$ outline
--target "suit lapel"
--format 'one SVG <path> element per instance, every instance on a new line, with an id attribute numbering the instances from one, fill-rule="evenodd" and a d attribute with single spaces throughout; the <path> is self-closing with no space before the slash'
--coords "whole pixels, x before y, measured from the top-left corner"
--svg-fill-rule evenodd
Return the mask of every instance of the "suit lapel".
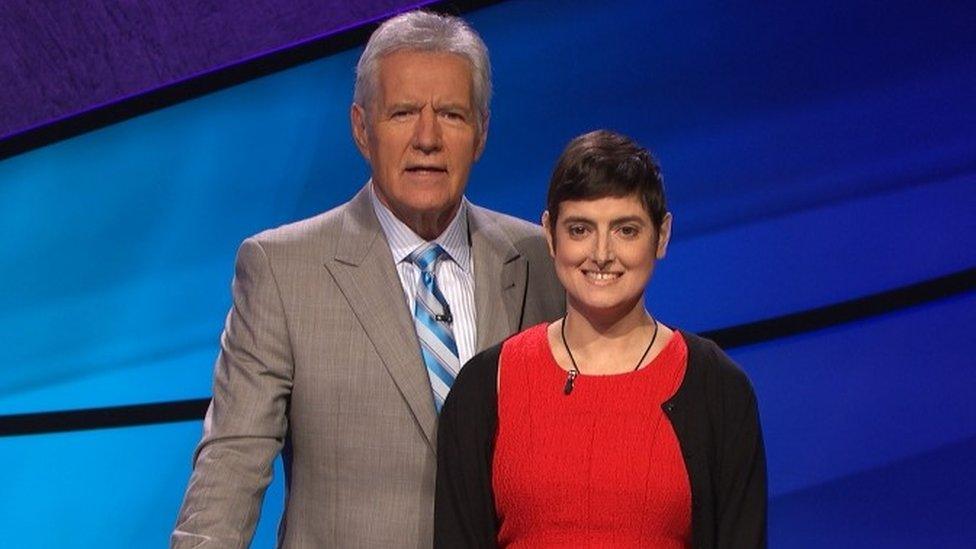
<path id="1" fill-rule="evenodd" d="M 401 284 L 391 257 L 390 251 L 371 205 L 368 185 L 351 200 L 344 213 L 342 231 L 338 241 L 335 256 L 326 260 L 325 265 L 349 303 L 423 432 L 431 449 L 435 449 L 436 413 L 433 404 L 429 379 L 423 364 L 413 322 L 405 304 Z"/>
<path id="2" fill-rule="evenodd" d="M 477 347 L 479 351 L 497 343 L 521 327 L 527 272 L 527 262 L 489 213 L 477 206 L 469 206 L 469 222 L 475 277 L 475 294 L 477 333 Z"/>

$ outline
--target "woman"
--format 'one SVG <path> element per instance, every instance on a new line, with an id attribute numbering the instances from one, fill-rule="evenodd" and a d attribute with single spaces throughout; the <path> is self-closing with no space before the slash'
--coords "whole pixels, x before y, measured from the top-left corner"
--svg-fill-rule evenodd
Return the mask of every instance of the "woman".
<path id="1" fill-rule="evenodd" d="M 472 358 L 457 378 L 440 415 L 435 523 L 435 547 L 760 547 L 765 545 L 765 458 L 754 393 L 747 378 L 713 342 L 664 326 L 645 309 L 644 294 L 656 262 L 665 256 L 673 217 L 667 212 L 659 168 L 646 151 L 624 136 L 599 130 L 574 139 L 560 157 L 551 179 L 543 222 L 558 277 L 568 293 L 565 318 L 528 329 Z"/>

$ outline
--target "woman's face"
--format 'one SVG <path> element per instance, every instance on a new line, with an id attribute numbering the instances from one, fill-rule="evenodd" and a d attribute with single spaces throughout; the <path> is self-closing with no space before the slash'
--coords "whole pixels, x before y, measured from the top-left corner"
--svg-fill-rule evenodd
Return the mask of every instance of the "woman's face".
<path id="1" fill-rule="evenodd" d="M 608 197 L 591 200 L 567 200 L 559 204 L 559 217 L 551 227 L 548 211 L 543 216 L 543 222 L 558 277 L 565 288 L 570 306 L 588 316 L 612 317 L 625 314 L 643 301 L 644 291 L 657 261 L 665 256 L 671 228 L 671 215 L 667 214 L 658 231 L 637 195 L 622 197 Z"/>

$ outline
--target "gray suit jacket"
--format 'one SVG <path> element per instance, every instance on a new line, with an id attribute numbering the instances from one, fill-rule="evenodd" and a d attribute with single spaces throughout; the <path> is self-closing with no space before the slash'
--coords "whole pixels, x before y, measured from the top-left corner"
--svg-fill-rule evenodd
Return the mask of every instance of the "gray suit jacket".
<path id="1" fill-rule="evenodd" d="M 367 186 L 349 202 L 324 214 L 250 237 L 239 248 L 233 288 L 233 304 L 221 340 L 221 351 L 215 366 L 213 398 L 204 423 L 204 435 L 195 453 L 193 471 L 171 542 L 173 547 L 247 547 L 256 525 L 264 492 L 271 479 L 273 461 L 280 450 L 284 457 L 287 490 L 285 510 L 279 528 L 279 546 L 291 548 L 348 547 L 431 547 L 435 474 L 436 415 L 411 316 L 386 241 L 370 203 Z M 485 349 L 518 330 L 563 315 L 564 292 L 556 279 L 540 227 L 478 207 L 470 207 L 468 219 L 474 266 L 478 350 Z"/>

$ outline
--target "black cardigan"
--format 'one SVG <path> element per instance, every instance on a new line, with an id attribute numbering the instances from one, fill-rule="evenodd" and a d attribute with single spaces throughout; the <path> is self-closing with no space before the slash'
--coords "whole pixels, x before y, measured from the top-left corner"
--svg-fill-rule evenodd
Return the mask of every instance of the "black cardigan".
<path id="1" fill-rule="evenodd" d="M 747 377 L 715 343 L 682 330 L 688 349 L 688 362 L 684 379 L 674 396 L 662 405 L 675 431 L 689 476 L 692 499 L 692 525 L 693 547 L 700 549 L 717 547 L 752 548 L 766 546 L 766 506 L 767 502 L 765 456 L 755 395 Z M 495 510 L 491 478 L 494 440 L 497 424 L 497 372 L 501 348 L 499 344 L 476 355 L 464 367 L 457 378 L 442 409 L 439 421 L 434 547 L 446 549 L 496 547 L 498 520 Z"/>

